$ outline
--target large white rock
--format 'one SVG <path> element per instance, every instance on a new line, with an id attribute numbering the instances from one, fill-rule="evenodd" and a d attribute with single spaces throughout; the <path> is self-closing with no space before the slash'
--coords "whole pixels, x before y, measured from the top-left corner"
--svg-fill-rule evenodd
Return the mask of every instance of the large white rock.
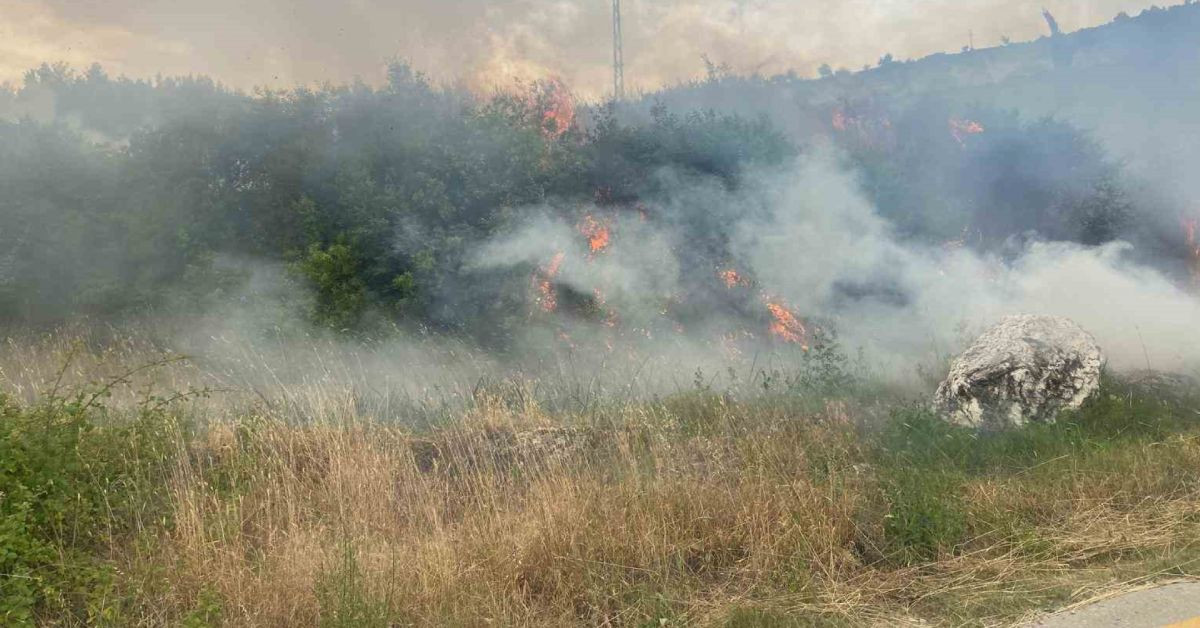
<path id="1" fill-rule="evenodd" d="M 934 404 L 937 411 L 954 423 L 982 429 L 995 430 L 1021 426 L 1031 422 L 1053 422 L 1061 410 L 1078 408 L 1098 389 L 1104 357 L 1093 336 L 1068 319 L 1048 316 L 1018 315 L 1007 317 L 985 333 L 953 363 L 948 377 L 935 392 Z"/>

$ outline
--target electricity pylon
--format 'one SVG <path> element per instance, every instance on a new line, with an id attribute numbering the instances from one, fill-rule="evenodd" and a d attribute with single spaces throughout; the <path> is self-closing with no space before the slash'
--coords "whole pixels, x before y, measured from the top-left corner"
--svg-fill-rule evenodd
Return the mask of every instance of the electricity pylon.
<path id="1" fill-rule="evenodd" d="M 613 56 L 614 102 L 618 102 L 624 99 L 624 72 L 623 53 L 622 30 L 620 4 L 620 0 L 613 0 Z"/>

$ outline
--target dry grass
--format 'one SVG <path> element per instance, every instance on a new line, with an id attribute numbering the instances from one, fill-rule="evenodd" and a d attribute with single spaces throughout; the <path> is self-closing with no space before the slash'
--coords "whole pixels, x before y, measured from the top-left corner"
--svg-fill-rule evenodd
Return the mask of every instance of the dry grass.
<path id="1" fill-rule="evenodd" d="M 912 567 L 889 560 L 883 523 L 888 514 L 878 474 L 860 462 L 866 457 L 841 409 L 810 416 L 778 416 L 755 428 L 686 436 L 658 426 L 665 418 L 634 407 L 622 409 L 604 432 L 570 431 L 573 447 L 542 449 L 512 444 L 530 417 L 492 403 L 454 427 L 418 439 L 400 429 L 368 424 L 295 427 L 266 420 L 250 430 L 214 429 L 194 447 L 171 480 L 176 528 L 165 545 L 174 560 L 173 605 L 182 613 L 207 586 L 225 600 L 226 618 L 238 625 L 300 625 L 338 618 L 418 624 L 583 625 L 640 625 L 662 619 L 678 624 L 721 624 L 745 615 L 753 624 L 776 618 L 891 624 L 915 620 L 1005 622 L 1028 608 L 1072 599 L 1122 579 L 1127 570 L 1155 569 L 1192 550 L 1200 508 L 1196 493 L 1146 494 L 1140 502 L 1123 504 L 1125 478 L 1104 478 L 1088 473 L 1051 482 L 977 480 L 966 485 L 961 499 L 976 528 L 961 548 Z M 1195 439 L 1175 439 L 1159 448 L 1200 463 Z M 989 528 L 988 519 L 1024 511 L 1025 530 Z M 1169 472 L 1149 459 L 1131 469 L 1148 477 Z M 238 478 L 213 482 L 214 470 L 240 469 Z"/>
<path id="2" fill-rule="evenodd" d="M 940 461 L 941 444 L 892 447 L 879 426 L 907 424 L 881 416 L 879 404 L 850 398 L 816 404 L 772 397 L 739 401 L 696 391 L 659 401 L 614 403 L 575 412 L 548 411 L 517 385 L 504 394 L 476 393 L 451 422 L 421 430 L 372 414 L 383 406 L 327 381 L 303 390 L 221 396 L 175 407 L 185 425 L 170 470 L 161 480 L 166 512 L 137 537 L 112 540 L 125 598 L 120 623 L 252 626 L 343 625 L 803 625 L 1010 624 L 1035 611 L 1151 580 L 1200 574 L 1200 432 L 1185 425 L 1151 436 L 1119 435 L 1076 442 L 1072 431 L 995 447 L 1000 452 L 978 464 Z M 0 367 L 10 388 L 45 386 L 55 373 L 29 366 L 65 358 L 65 343 L 54 351 L 14 347 Z M 170 365 L 161 383 L 201 387 L 214 376 L 193 365 Z M 91 352 L 69 376 L 84 381 L 112 357 Z M 277 402 L 285 394 L 308 397 L 302 408 Z M 130 346 L 124 361 L 146 349 Z"/>

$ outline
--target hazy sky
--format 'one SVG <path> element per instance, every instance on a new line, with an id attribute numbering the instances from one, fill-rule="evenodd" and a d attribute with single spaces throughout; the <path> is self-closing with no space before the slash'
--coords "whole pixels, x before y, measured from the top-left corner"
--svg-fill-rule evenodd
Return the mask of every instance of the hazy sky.
<path id="1" fill-rule="evenodd" d="M 595 97 L 611 88 L 611 1 L 597 0 L 0 0 L 0 81 L 17 81 L 25 69 L 45 61 L 66 61 L 82 68 L 97 61 L 114 74 L 138 75 L 203 73 L 238 87 L 350 80 L 357 76 L 369 81 L 379 81 L 386 61 L 403 57 L 440 80 L 461 80 L 477 88 L 509 83 L 515 78 L 558 74 L 581 95 Z M 739 71 L 783 72 L 789 69 L 811 76 L 822 63 L 857 68 L 890 52 L 900 59 L 962 48 L 972 30 L 977 48 L 996 44 L 1004 34 L 1015 40 L 1030 39 L 1047 32 L 1040 13 L 1043 5 L 1052 10 L 1065 31 L 1103 23 L 1122 10 L 1134 14 L 1154 3 L 1146 0 L 623 0 L 628 87 L 649 88 L 703 73 L 702 53 Z"/>

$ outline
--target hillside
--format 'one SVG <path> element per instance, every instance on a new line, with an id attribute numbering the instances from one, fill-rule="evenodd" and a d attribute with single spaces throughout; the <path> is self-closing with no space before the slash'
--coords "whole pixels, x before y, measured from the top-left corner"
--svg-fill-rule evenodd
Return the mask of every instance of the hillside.
<path id="1" fill-rule="evenodd" d="M 1093 131 L 1119 158 L 1132 160 L 1141 175 L 1162 175 L 1153 182 L 1185 185 L 1177 192 L 1195 197 L 1195 182 L 1183 174 L 1198 162 L 1196 143 L 1182 139 L 1200 122 L 1200 113 L 1193 105 L 1200 94 L 1200 83 L 1195 80 L 1200 68 L 1200 4 L 1191 2 L 1166 8 L 1151 8 L 1134 17 L 1121 15 L 1108 24 L 1039 40 L 881 64 L 877 67 L 816 80 L 805 80 L 786 76 L 764 77 L 717 76 L 715 80 L 671 88 L 643 96 L 641 108 L 658 101 L 672 108 L 702 107 L 751 115 L 765 114 L 801 138 L 830 132 L 830 112 L 839 101 L 870 99 L 886 100 L 891 108 L 901 109 L 925 102 L 947 102 L 962 107 L 978 104 L 1017 110 L 1028 119 L 1052 116 Z"/>

